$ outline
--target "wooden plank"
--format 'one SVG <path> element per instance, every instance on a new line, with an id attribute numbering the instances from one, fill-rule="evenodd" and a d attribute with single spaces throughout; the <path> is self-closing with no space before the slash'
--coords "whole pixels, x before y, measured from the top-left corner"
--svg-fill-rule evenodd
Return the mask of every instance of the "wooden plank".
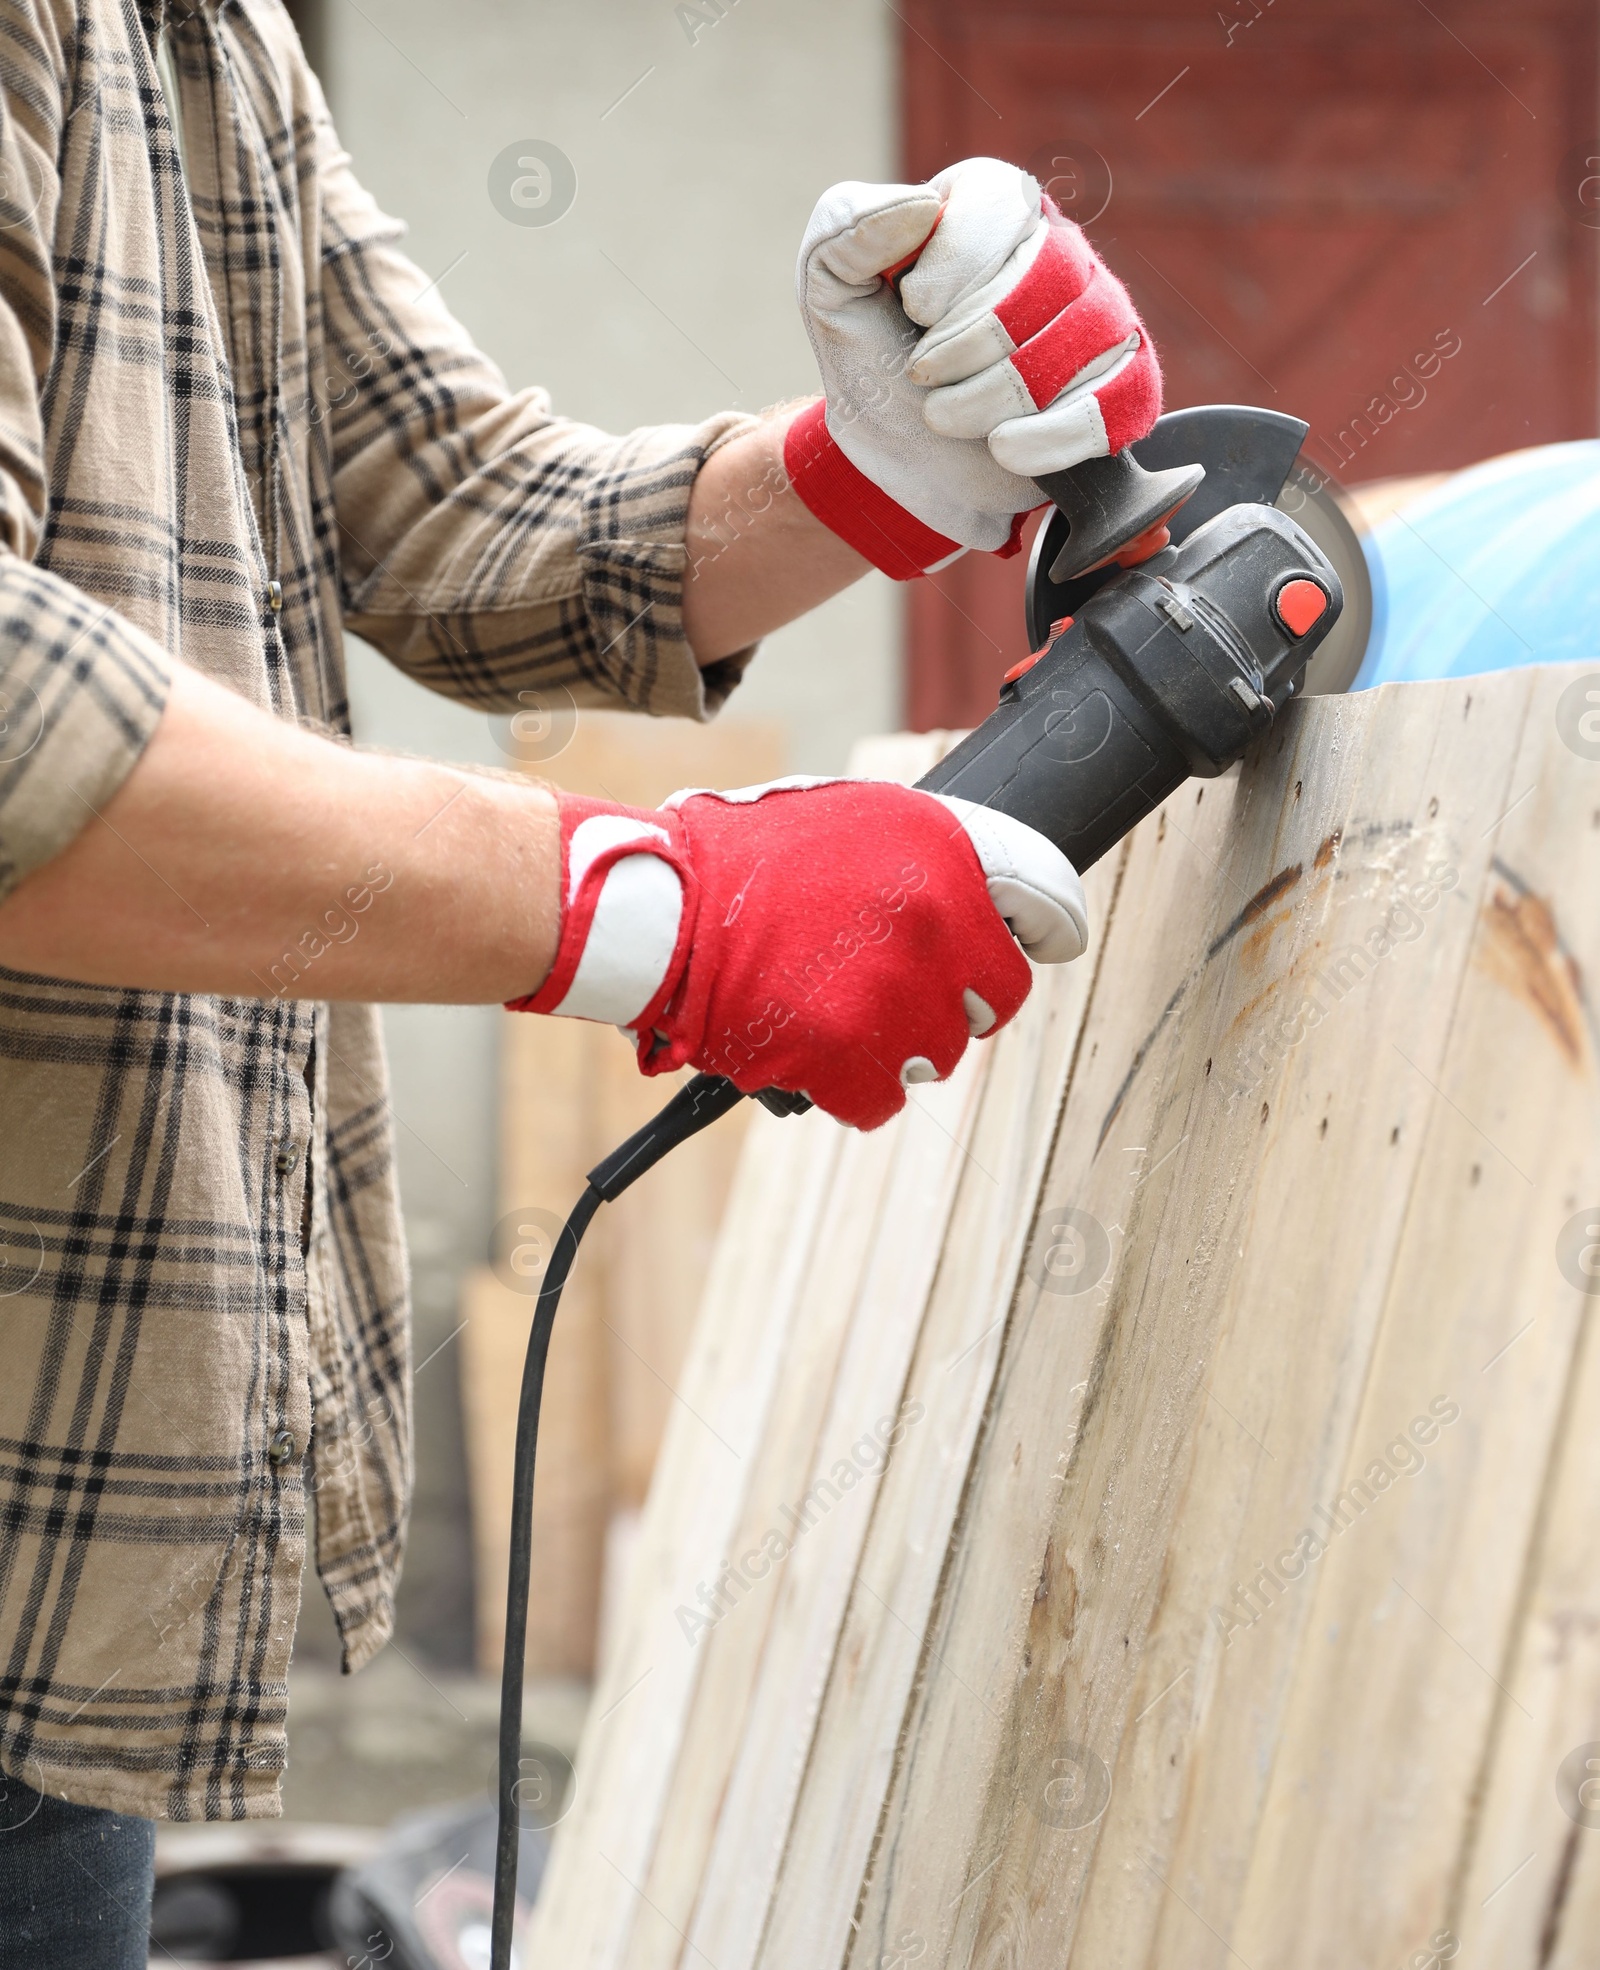
<path id="1" fill-rule="evenodd" d="M 691 1949 L 727 1970 L 750 1964 L 755 1955 L 846 1604 L 856 1580 L 879 1489 L 876 1467 L 902 1422 L 906 1383 L 962 1168 L 960 1145 L 969 1132 L 993 1051 L 973 1049 L 949 1082 L 919 1092 L 895 1138 L 880 1197 L 868 1213 L 847 1196 L 864 1234 L 845 1278 L 831 1277 L 812 1301 L 817 1315 L 838 1308 L 837 1335 L 807 1411 L 794 1422 L 810 1444 L 780 1443 L 790 1490 L 772 1523 L 783 1528 L 791 1548 L 769 1597 L 771 1618 L 743 1717 L 688 1937 Z M 714 1696 L 720 1707 L 724 1683 L 717 1677 Z M 860 1147 L 877 1150 L 871 1136 Z"/>
<path id="2" fill-rule="evenodd" d="M 922 1640 L 1001 1348 L 1060 1100 L 1095 975 L 1090 964 L 1040 972 L 1033 1000 L 993 1047 L 980 1115 L 967 1144 L 938 1278 L 925 1317 L 901 1413 L 916 1417 L 885 1478 L 836 1645 L 758 1961 L 768 1966 L 843 1960 L 907 1707 L 922 1658 Z M 1092 870 L 1087 886 L 1092 924 L 1108 916 L 1118 862 Z"/>
<path id="3" fill-rule="evenodd" d="M 1447 1913 L 1445 1924 L 1461 1937 L 1466 1960 L 1511 1965 L 1548 1963 L 1552 1970 L 1579 1970 L 1593 1961 L 1595 1936 L 1600 1933 L 1600 1853 L 1592 1809 L 1596 1796 L 1583 1747 L 1600 1744 L 1600 1517 L 1594 1509 L 1600 1486 L 1600 1357 L 1591 1298 L 1580 1329 L 1565 1423 L 1550 1474 L 1550 1501 L 1529 1583 L 1521 1630 L 1506 1680 L 1529 1715 L 1503 1703 L 1485 1762 L 1482 1806 Z"/>
<path id="4" fill-rule="evenodd" d="M 1533 1062 L 1540 1081 L 1507 1091 L 1506 1107 L 1538 1116 L 1544 1172 L 1513 1298 L 1483 1284 L 1510 1345 L 1478 1375 L 1492 1407 L 1555 1411 L 1548 1449 L 1534 1442 L 1525 1453 L 1542 1478 L 1533 1545 L 1502 1678 L 1517 1700 L 1499 1699 L 1478 1782 L 1483 1804 L 1467 1835 L 1445 1917 L 1471 1961 L 1576 1965 L 1592 1958 L 1600 1923 L 1600 1870 L 1593 1864 L 1594 1826 L 1571 1817 L 1585 1771 L 1559 1775 L 1580 1747 L 1600 1742 L 1600 1462 L 1600 1354 L 1593 1331 L 1596 1300 L 1580 1289 L 1582 1240 L 1600 1212 L 1584 1205 L 1600 1198 L 1596 1020 L 1582 983 L 1600 974 L 1600 926 L 1591 907 L 1552 911 L 1550 898 L 1592 899 L 1600 889 L 1600 787 L 1564 773 L 1552 711 L 1566 676 L 1558 671 L 1536 685 L 1515 782 L 1532 793 L 1495 835 L 1497 869 L 1482 917 L 1473 988 L 1488 1001 L 1490 1053 Z M 1541 1387 L 1523 1346 L 1542 1326 L 1552 1331 L 1556 1387 Z M 1571 1338 L 1571 1365 L 1561 1362 L 1559 1336 Z M 1507 1047 L 1508 1025 L 1526 1047 Z"/>
<path id="5" fill-rule="evenodd" d="M 945 1593 L 930 1630 L 930 1669 L 905 1726 L 908 1746 L 884 1820 L 852 1960 L 869 1962 L 903 1933 L 919 1936 L 935 1961 L 961 1960 L 1000 1924 L 1008 1948 L 1022 1934 L 1030 1956 L 1044 1941 L 1012 1904 L 1035 1855 L 1008 1855 L 1009 1839 L 1034 1847 L 1060 1833 L 1017 1809 L 1031 1778 L 1019 1769 L 1018 1704 L 1035 1713 L 1023 1738 L 1037 1764 L 1040 1803 L 1064 1742 L 1086 1742 L 1103 1756 L 1087 1721 L 1060 1725 L 1051 1708 L 1068 1694 L 1071 1665 L 1049 1646 L 1049 1612 L 1077 1597 L 1075 1574 L 1086 1566 L 1058 1521 L 1095 1487 L 1091 1458 L 1119 1458 L 1144 1428 L 1150 1459 L 1180 1431 L 1196 1397 L 1162 1378 L 1165 1425 L 1105 1412 L 1108 1399 L 1137 1404 L 1151 1378 L 1112 1370 L 1112 1350 L 1139 1336 L 1138 1308 L 1124 1309 L 1127 1248 L 1149 1199 L 1181 1164 L 1190 1118 L 1162 1112 L 1170 1090 L 1189 1086 L 1169 1057 L 1193 992 L 1217 988 L 1192 957 L 1215 941 L 1221 888 L 1231 916 L 1250 895 L 1196 876 L 1214 863 L 1239 800 L 1235 782 L 1183 794 L 1183 807 L 1135 840 L 1101 959 L 1089 1034 L 1068 1094 L 1038 1231 L 1067 1211 L 1085 1213 L 1084 1229 L 1101 1244 L 1094 1291 L 1060 1296 L 1038 1266 L 1021 1286 L 971 1494 L 951 1551 Z M 1063 1839 L 1069 1862 L 1085 1843 Z M 1075 1888 L 1057 1910 L 1071 1919 Z M 953 1791 L 941 1774 L 964 1773 Z"/>
<path id="6" fill-rule="evenodd" d="M 1469 682 L 1513 763 L 1501 790 L 1452 775 L 1433 782 L 1473 906 L 1470 948 L 1452 994 L 1432 994 L 1443 1042 L 1437 1068 L 1407 1048 L 1395 1105 L 1413 1115 L 1420 1087 L 1424 1138 L 1379 1332 L 1366 1370 L 1359 1437 L 1372 1451 L 1442 1400 L 1461 1414 L 1421 1475 L 1409 1477 L 1340 1540 L 1316 1578 L 1316 1607 L 1301 1648 L 1237 1935 L 1242 1952 L 1282 1953 L 1292 1932 L 1308 1964 L 1403 1958 L 1446 1923 L 1448 1893 L 1491 1728 L 1516 1736 L 1531 1716 L 1508 1671 L 1551 1448 L 1558 1443 L 1582 1302 L 1562 1284 L 1550 1258 L 1564 1194 L 1600 1178 L 1600 1104 L 1577 1011 L 1533 994 L 1562 990 L 1563 980 L 1537 957 L 1526 931 L 1537 906 L 1520 888 L 1529 878 L 1594 956 L 1593 914 L 1579 905 L 1600 865 L 1574 866 L 1579 808 L 1589 797 L 1555 731 L 1552 678 L 1523 673 Z M 1341 1737 L 1373 1747 L 1369 1760 L 1329 1759 Z M 1386 1648 L 1338 1647 L 1336 1638 L 1388 1632 Z"/>
<path id="7" fill-rule="evenodd" d="M 1435 897 L 1407 921 L 1411 938 L 1335 1003 L 1311 1043 L 1294 1048 L 1250 1096 L 1271 1106 L 1229 1290 L 1232 1303 L 1207 1386 L 1214 1415 L 1198 1434 L 1188 1502 L 1170 1541 L 1169 1570 L 1134 1713 L 1155 1706 L 1117 1765 L 1122 1811 L 1109 1820 L 1077 1946 L 1088 1953 L 1108 1931 L 1125 1938 L 1132 1920 L 1115 1888 L 1118 1858 L 1162 1885 L 1147 1912 L 1160 1960 L 1179 1960 L 1213 1929 L 1228 1937 L 1263 1825 L 1283 1809 L 1271 1791 L 1293 1674 L 1323 1613 L 1318 1597 L 1330 1579 L 1409 1507 L 1410 1491 L 1394 1493 L 1348 1542 L 1330 1531 L 1327 1506 L 1414 1417 L 1368 1401 L 1367 1366 L 1384 1315 L 1423 1145 L 1423 1124 L 1448 1024 L 1437 1011 L 1468 958 L 1475 893 L 1486 875 L 1495 805 L 1472 821 L 1466 802 L 1497 800 L 1506 775 L 1503 728 L 1494 717 L 1462 718 L 1465 692 L 1366 704 L 1383 744 L 1366 743 L 1348 793 L 1349 818 L 1320 910 L 1285 928 L 1256 983 L 1278 1001 L 1297 975 L 1327 975 L 1342 951 L 1370 948 L 1371 925 L 1390 923 L 1397 896 Z M 1261 1564 L 1287 1552 L 1300 1581 L 1259 1580 Z M 1426 872 L 1443 858 L 1457 873 L 1448 892 L 1424 887 Z M 1314 1305 L 1315 1323 L 1284 1316 Z"/>

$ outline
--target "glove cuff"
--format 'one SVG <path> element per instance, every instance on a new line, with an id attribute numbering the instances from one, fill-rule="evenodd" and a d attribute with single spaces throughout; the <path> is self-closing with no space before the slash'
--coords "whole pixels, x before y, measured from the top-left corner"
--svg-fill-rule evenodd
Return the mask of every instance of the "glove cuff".
<path id="1" fill-rule="evenodd" d="M 636 1030 L 643 1047 L 683 974 L 693 927 L 695 887 L 689 871 L 681 822 L 673 815 L 563 794 L 560 798 L 562 918 L 557 954 L 549 974 L 537 991 L 509 1003 L 507 1009 L 585 1018 Z"/>
<path id="2" fill-rule="evenodd" d="M 792 420 L 785 438 L 784 461 L 790 481 L 803 503 L 826 527 L 884 573 L 897 580 L 912 580 L 963 553 L 962 545 L 927 526 L 864 475 L 837 444 L 826 424 L 826 403 L 820 399 Z"/>

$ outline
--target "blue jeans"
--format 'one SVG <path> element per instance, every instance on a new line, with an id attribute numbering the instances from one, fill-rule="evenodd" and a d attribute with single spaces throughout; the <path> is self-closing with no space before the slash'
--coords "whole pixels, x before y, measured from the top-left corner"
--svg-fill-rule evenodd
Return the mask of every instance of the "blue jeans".
<path id="1" fill-rule="evenodd" d="M 13 1778 L 0 1776 L 0 1970 L 146 1970 L 154 1867 L 154 1822 L 39 1795 Z"/>

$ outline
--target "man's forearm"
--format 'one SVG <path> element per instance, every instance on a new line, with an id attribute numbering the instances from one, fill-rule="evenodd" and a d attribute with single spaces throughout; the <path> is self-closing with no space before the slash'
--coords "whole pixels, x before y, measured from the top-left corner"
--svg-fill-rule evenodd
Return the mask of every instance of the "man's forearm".
<path id="1" fill-rule="evenodd" d="M 191 670 L 180 667 L 172 698 L 147 749 L 121 789 L 69 847 L 23 881 L 0 909 L 0 966 L 92 983 L 230 995 L 401 1002 L 491 1002 L 530 994 L 550 970 L 559 928 L 559 838 L 554 797 L 537 787 L 337 746 L 264 713 Z M 815 519 L 789 488 L 781 457 L 788 418 L 780 414 L 732 441 L 706 461 L 691 495 L 684 624 L 701 663 L 736 651 L 851 583 L 869 565 Z"/>
<path id="2" fill-rule="evenodd" d="M 461 1003 L 499 1001 L 535 990 L 551 966 L 558 930 L 559 839 L 554 799 L 542 789 L 417 761 L 360 753 L 299 731 L 182 667 L 171 700 L 144 754 L 117 793 L 66 849 L 23 881 L 0 909 L 0 965 L 84 982 L 244 996 Z"/>
<path id="3" fill-rule="evenodd" d="M 794 412 L 776 413 L 715 451 L 699 472 L 691 492 L 688 525 L 689 568 L 684 589 L 684 632 L 702 666 L 738 651 L 844 589 L 869 570 L 869 562 L 816 519 L 792 489 L 783 462 L 784 437 Z"/>

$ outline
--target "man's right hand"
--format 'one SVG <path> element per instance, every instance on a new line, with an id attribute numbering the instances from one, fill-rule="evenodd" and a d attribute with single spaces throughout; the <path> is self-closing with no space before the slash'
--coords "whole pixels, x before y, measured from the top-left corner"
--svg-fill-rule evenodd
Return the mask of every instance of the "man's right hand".
<path id="1" fill-rule="evenodd" d="M 797 278 L 800 302 L 825 386 L 826 402 L 800 414 L 790 429 L 784 455 L 796 492 L 818 518 L 884 571 L 903 579 L 934 568 L 968 548 L 1014 552 L 1023 515 L 1043 502 L 1034 478 L 1120 449 L 1147 433 L 1161 410 L 1161 378 L 1155 350 L 1124 288 L 1028 174 L 998 160 L 979 158 L 955 165 L 921 186 L 841 183 L 819 200 L 802 245 Z"/>
<path id="2" fill-rule="evenodd" d="M 562 795 L 562 924 L 558 954 L 546 982 L 516 1008 L 604 1020 L 630 1029 L 646 1074 L 690 1065 L 726 1075 L 748 1093 L 770 1086 L 803 1092 L 841 1121 L 872 1129 L 902 1108 L 908 1085 L 949 1077 L 972 1036 L 991 1034 L 1013 1018 L 1032 985 L 1024 950 L 1041 963 L 1079 956 L 1088 936 L 1082 888 L 1069 862 L 1052 844 L 1017 820 L 965 802 L 870 780 L 795 780 L 719 794 L 690 789 L 651 811 Z"/>

